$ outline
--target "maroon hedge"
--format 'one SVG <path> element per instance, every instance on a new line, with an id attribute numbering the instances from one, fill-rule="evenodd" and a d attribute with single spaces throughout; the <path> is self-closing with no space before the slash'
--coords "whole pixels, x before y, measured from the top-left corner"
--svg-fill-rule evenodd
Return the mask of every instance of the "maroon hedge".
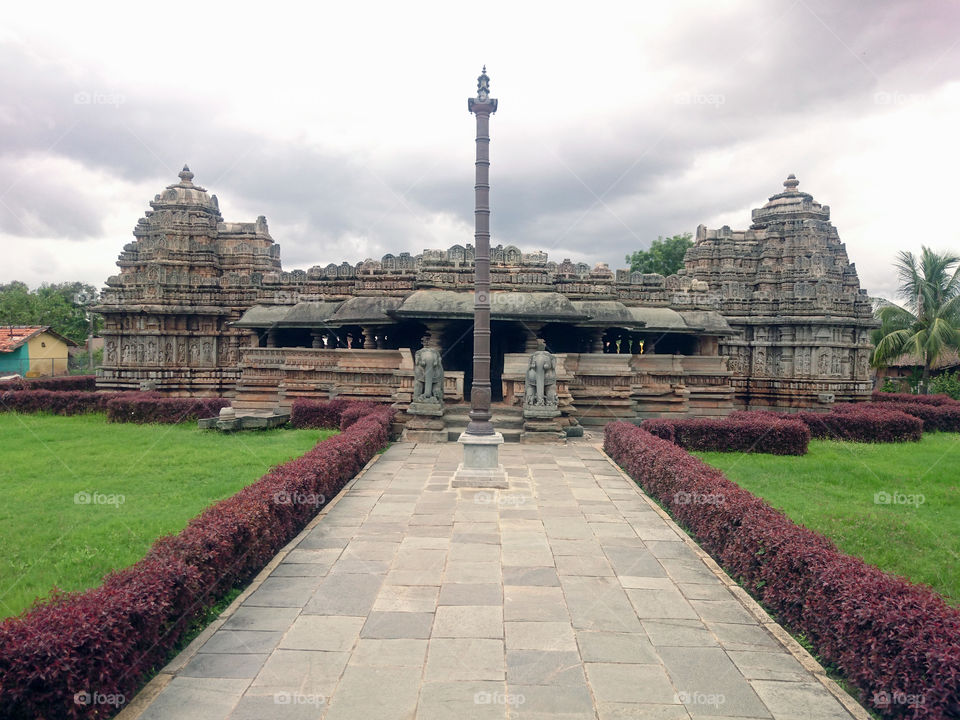
<path id="1" fill-rule="evenodd" d="M 225 591 L 255 574 L 387 443 L 391 417 L 379 410 L 356 420 L 346 431 L 326 440 L 301 457 L 277 467 L 235 495 L 216 504 L 191 521 L 180 534 L 158 540 L 141 562 L 109 578 L 97 590 L 62 596 L 0 623 L 0 718 L 15 720 L 108 717 L 118 707 L 82 703 L 84 692 L 129 702 L 149 671 L 159 667 L 196 614 Z"/>
<path id="2" fill-rule="evenodd" d="M 873 402 L 910 403 L 917 403 L 927 405 L 942 406 L 949 405 L 960 406 L 960 401 L 955 400 L 945 394 L 917 395 L 905 393 L 886 393 L 878 391 L 874 391 L 871 398 Z"/>
<path id="3" fill-rule="evenodd" d="M 803 423 L 793 420 L 786 420 L 768 415 L 764 416 L 754 415 L 738 417 L 711 419 L 706 418 L 690 419 L 658 419 L 644 420 L 642 428 L 653 435 L 670 441 L 688 450 L 705 451 L 765 453 L 783 455 L 802 455 L 806 453 L 811 433 Z"/>
<path id="4" fill-rule="evenodd" d="M 217 416 L 222 408 L 230 407 L 230 401 L 222 398 L 178 398 L 144 397 L 139 395 L 121 394 L 106 402 L 107 417 L 110 422 L 175 424 L 186 421 L 192 421 Z"/>
<path id="5" fill-rule="evenodd" d="M 606 425 L 604 448 L 651 496 L 659 500 L 717 561 L 788 628 L 807 637 L 825 663 L 835 665 L 860 691 L 861 700 L 884 717 L 929 720 L 960 717 L 960 613 L 930 589 L 887 574 L 857 558 L 840 553 L 827 538 L 793 523 L 790 519 L 673 444 L 623 421 Z M 883 699 L 906 697 L 922 698 L 912 706 Z M 710 503 L 691 502 L 691 498 L 712 498 Z"/>
<path id="6" fill-rule="evenodd" d="M 859 409 L 866 409 L 870 408 L 900 411 L 918 418 L 922 421 L 924 431 L 960 432 L 960 404 L 952 405 L 947 404 L 939 405 L 911 402 L 881 402 L 876 403 L 841 404 L 834 407 L 834 412 L 841 413 L 855 412 Z"/>
<path id="7" fill-rule="evenodd" d="M 873 406 L 863 403 L 847 406 L 837 406 L 837 408 L 848 407 L 848 410 L 837 410 L 827 413 L 800 412 L 796 413 L 775 413 L 767 411 L 735 412 L 729 417 L 733 419 L 749 418 L 768 419 L 772 417 L 803 422 L 809 428 L 811 438 L 880 443 L 920 441 L 924 425 L 918 418 L 887 406 Z"/>
<path id="8" fill-rule="evenodd" d="M 91 375 L 73 376 L 30 378 L 29 379 L 17 378 L 5 381 L 0 381 L 0 390 L 41 390 L 58 391 L 96 391 L 96 376 Z"/>
<path id="9" fill-rule="evenodd" d="M 343 411 L 352 404 L 350 400 L 336 399 L 327 401 L 299 398 L 293 401 L 291 409 L 291 425 L 296 428 L 307 429 L 332 429 L 339 428 Z"/>
<path id="10" fill-rule="evenodd" d="M 112 395 L 97 392 L 36 390 L 13 390 L 0 393 L 0 410 L 24 413 L 47 412 L 58 415 L 73 415 L 105 412 L 106 404 Z"/>

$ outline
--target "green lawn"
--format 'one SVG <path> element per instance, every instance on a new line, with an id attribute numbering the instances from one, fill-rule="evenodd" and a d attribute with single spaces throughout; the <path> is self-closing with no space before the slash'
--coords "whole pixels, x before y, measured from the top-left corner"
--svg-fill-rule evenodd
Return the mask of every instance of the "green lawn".
<path id="1" fill-rule="evenodd" d="M 788 514 L 796 522 L 830 537 L 839 548 L 887 571 L 935 587 L 952 605 L 960 604 L 960 433 L 927 433 L 920 443 L 868 444 L 813 440 L 806 456 L 783 456 L 731 453 L 694 453 L 703 461 L 724 471 L 730 479 Z"/>
<path id="2" fill-rule="evenodd" d="M 270 467 L 302 454 L 332 432 L 315 430 L 277 430 L 228 434 L 198 430 L 195 424 L 169 425 L 111 424 L 101 415 L 66 417 L 0 413 L 0 617 L 18 614 L 38 596 L 46 596 L 54 585 L 69 591 L 97 586 L 105 572 L 125 567 L 139 560 L 158 536 L 177 532 L 208 505 L 231 495 L 262 476 Z"/>

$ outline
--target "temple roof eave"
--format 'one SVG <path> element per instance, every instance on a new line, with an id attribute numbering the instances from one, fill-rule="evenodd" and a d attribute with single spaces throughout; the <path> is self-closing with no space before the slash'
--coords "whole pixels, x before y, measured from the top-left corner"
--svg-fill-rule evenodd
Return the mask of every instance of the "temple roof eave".
<path id="1" fill-rule="evenodd" d="M 503 292 L 493 291 L 491 295 L 491 318 L 499 320 L 534 320 L 540 322 L 566 322 L 575 323 L 589 319 L 587 315 L 578 311 L 572 302 L 560 293 L 550 292 Z M 443 290 L 418 290 L 406 298 L 400 306 L 389 314 L 394 317 L 402 319 L 431 319 L 468 320 L 474 317 L 474 293 Z"/>

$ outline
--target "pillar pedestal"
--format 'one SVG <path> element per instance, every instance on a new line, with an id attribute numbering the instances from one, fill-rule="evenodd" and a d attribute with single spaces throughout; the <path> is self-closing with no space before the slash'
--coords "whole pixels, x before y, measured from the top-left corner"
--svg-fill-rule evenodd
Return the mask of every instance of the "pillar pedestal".
<path id="1" fill-rule="evenodd" d="M 504 441 L 502 434 L 497 432 L 491 435 L 471 435 L 463 432 L 457 441 L 463 446 L 464 458 L 454 474 L 451 484 L 453 488 L 478 488 L 505 489 L 509 487 L 507 473 L 499 461 L 499 447 Z"/>

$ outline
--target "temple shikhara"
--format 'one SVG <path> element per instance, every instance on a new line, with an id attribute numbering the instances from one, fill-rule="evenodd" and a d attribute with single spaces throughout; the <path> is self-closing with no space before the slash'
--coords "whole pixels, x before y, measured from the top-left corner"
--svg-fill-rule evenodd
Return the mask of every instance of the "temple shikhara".
<path id="1" fill-rule="evenodd" d="M 667 277 L 549 258 L 547 253 L 498 244 L 490 250 L 491 378 L 494 422 L 507 440 L 560 438 L 577 427 L 658 416 L 717 416 L 742 408 L 826 408 L 870 396 L 869 331 L 874 324 L 871 304 L 830 218 L 830 209 L 800 190 L 794 175 L 754 213 L 748 230 L 698 228 L 681 272 Z M 236 410 L 287 410 L 295 397 L 362 398 L 395 404 L 415 440 L 454 440 L 466 425 L 471 383 L 474 247 L 470 244 L 289 271 L 281 268 L 280 252 L 262 216 L 249 223 L 225 222 L 217 198 L 193 182 L 194 174 L 185 166 L 177 181 L 155 196 L 118 260 L 120 273 L 108 279 L 99 311 L 106 317 L 104 362 L 97 381 L 103 390 L 153 389 L 174 395 L 219 395 L 232 398 Z"/>

